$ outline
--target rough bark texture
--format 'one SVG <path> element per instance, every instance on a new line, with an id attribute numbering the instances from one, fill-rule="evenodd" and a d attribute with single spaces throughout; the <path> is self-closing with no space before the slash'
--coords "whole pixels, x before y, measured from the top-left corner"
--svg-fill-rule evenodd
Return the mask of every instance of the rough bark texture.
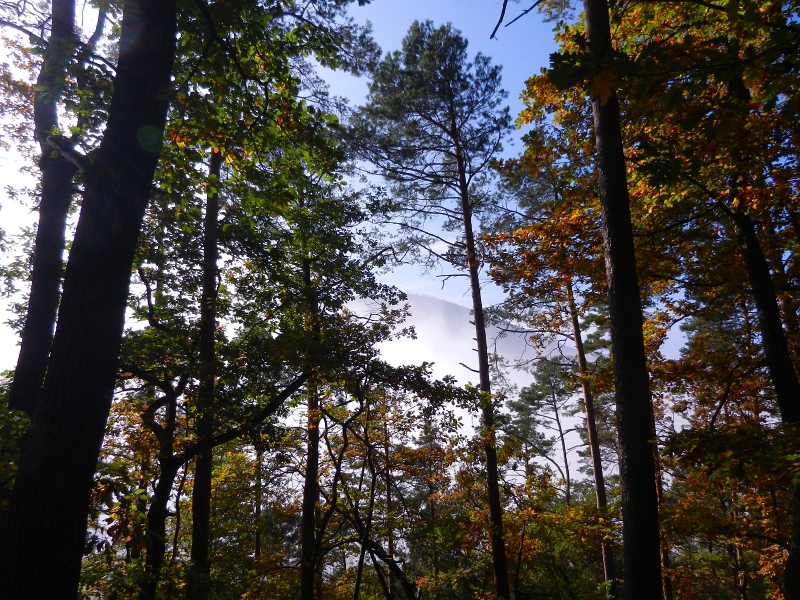
<path id="1" fill-rule="evenodd" d="M 86 175 L 86 191 L 64 281 L 63 292 L 48 370 L 36 415 L 23 443 L 16 483 L 5 522 L 0 551 L 0 596 L 6 600 L 71 599 L 76 597 L 92 484 L 114 388 L 132 262 L 159 154 L 168 105 L 176 32 L 176 5 L 172 0 L 129 0 L 124 3 L 119 60 L 106 130 L 94 163 Z"/>
<path id="2" fill-rule="evenodd" d="M 48 145 L 47 139 L 59 127 L 57 109 L 66 77 L 66 70 L 77 43 L 75 32 L 75 0 L 52 0 L 52 29 L 37 82 L 34 103 L 35 136 L 40 146 L 41 195 L 39 200 L 39 220 L 34 250 L 27 318 L 22 331 L 20 351 L 10 391 L 9 408 L 25 411 L 30 417 L 34 415 L 47 368 L 57 313 L 62 275 L 62 257 L 65 246 L 65 228 L 68 210 L 72 200 L 73 177 L 77 168 Z"/>
<path id="3" fill-rule="evenodd" d="M 625 164 L 621 134 L 618 103 L 612 89 L 609 98 L 593 98 L 592 102 L 602 213 L 602 228 L 609 295 L 609 308 L 620 452 L 620 474 L 624 483 L 622 492 L 625 598 L 639 600 L 655 600 L 661 598 L 662 589 L 659 528 L 651 427 L 652 411 L 642 329 L 642 313 L 636 269 Z M 590 53 L 600 65 L 608 64 L 612 51 L 608 7 L 606 0 L 584 0 L 588 46 Z"/>
<path id="4" fill-rule="evenodd" d="M 200 373 L 198 395 L 198 439 L 204 441 L 214 437 L 214 414 L 216 363 L 215 345 L 217 285 L 219 192 L 222 156 L 216 149 L 211 155 L 209 172 L 210 188 L 207 196 L 204 221 L 203 270 L 199 341 Z M 213 447 L 198 454 L 195 463 L 194 481 L 192 497 L 192 525 L 191 564 L 188 583 L 188 597 L 192 600 L 206 600 L 210 592 L 210 529 L 213 462 Z"/>
<path id="5" fill-rule="evenodd" d="M 482 408 L 482 421 L 487 474 L 487 486 L 489 510 L 489 527 L 492 551 L 492 559 L 497 595 L 503 599 L 510 599 L 510 586 L 503 534 L 503 512 L 499 488 L 499 477 L 496 447 L 495 418 L 492 403 L 487 399 Z M 460 197 L 464 230 L 465 249 L 471 289 L 479 366 L 480 390 L 488 398 L 491 393 L 489 358 L 478 265 L 472 223 L 472 213 L 465 171 L 464 161 L 453 122 L 452 138 L 454 142 L 459 174 Z"/>
<path id="6" fill-rule="evenodd" d="M 607 507 L 607 499 L 600 447 L 597 431 L 593 396 L 588 380 L 588 367 L 582 339 L 578 313 L 571 283 L 567 283 L 568 300 L 573 331 L 573 335 L 581 381 L 586 418 L 587 434 L 593 469 L 593 475 L 596 493 L 596 506 L 604 512 Z M 607 542 L 602 542 L 601 549 L 605 582 L 611 582 L 611 598 L 617 598 L 616 569 L 612 546 Z"/>

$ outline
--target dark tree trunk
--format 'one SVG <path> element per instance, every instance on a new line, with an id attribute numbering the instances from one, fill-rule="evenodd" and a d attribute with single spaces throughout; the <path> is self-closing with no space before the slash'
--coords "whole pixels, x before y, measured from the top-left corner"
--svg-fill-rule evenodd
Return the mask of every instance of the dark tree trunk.
<path id="1" fill-rule="evenodd" d="M 213 447 L 237 439 L 243 432 L 243 428 L 234 429 L 219 435 L 212 440 L 201 440 L 178 454 L 174 454 L 174 442 L 177 402 L 177 398 L 183 394 L 188 377 L 183 375 L 178 386 L 168 394 L 169 408 L 167 428 L 163 428 L 155 422 L 154 414 L 165 402 L 154 402 L 143 415 L 144 422 L 159 440 L 159 475 L 155 495 L 148 512 L 148 532 L 146 538 L 146 565 L 145 572 L 139 582 L 140 593 L 139 600 L 153 600 L 156 595 L 165 554 L 165 544 L 166 520 L 169 516 L 168 503 L 177 473 L 180 468 L 209 447 Z M 305 380 L 305 376 L 301 376 L 288 386 L 269 403 L 267 407 L 252 421 L 251 426 L 255 426 L 277 410 L 290 395 L 300 387 Z M 180 508 L 178 504 L 175 514 L 176 519 L 172 561 L 174 565 L 178 535 Z M 178 501 L 187 475 L 185 471 L 178 492 Z M 257 503 L 261 501 L 259 488 L 257 492 Z M 261 462 L 261 453 L 258 457 L 259 467 Z M 260 551 L 257 545 L 257 559 Z"/>
<path id="2" fill-rule="evenodd" d="M 87 173 L 83 205 L 66 271 L 56 331 L 40 403 L 29 432 L 23 440 L 19 468 L 0 550 L 0 596 L 7 600 L 76 598 L 80 567 L 86 536 L 86 523 L 93 480 L 114 389 L 131 268 L 158 157 L 167 111 L 176 34 L 176 6 L 173 0 L 129 0 L 124 3 L 120 44 L 121 50 L 105 134 L 92 167 Z"/>
<path id="3" fill-rule="evenodd" d="M 775 289 L 768 265 L 756 234 L 753 222 L 747 215 L 737 210 L 726 210 L 735 226 L 758 314 L 763 346 L 767 364 L 773 384 L 782 420 L 787 423 L 800 423 L 800 384 L 792 362 L 783 328 Z"/>
<path id="4" fill-rule="evenodd" d="M 609 307 L 620 452 L 620 473 L 624 484 L 622 494 L 625 597 L 638 600 L 655 600 L 661 598 L 660 538 L 651 427 L 652 411 L 642 329 L 642 309 L 636 269 L 625 164 L 617 99 L 611 89 L 611 95 L 605 100 L 595 97 L 592 102 L 602 213 L 602 227 L 609 294 Z M 612 51 L 608 6 L 606 0 L 584 0 L 588 50 L 602 68 L 608 68 Z"/>
<path id="5" fill-rule="evenodd" d="M 789 351 L 781 320 L 776 292 L 767 262 L 760 245 L 752 220 L 741 211 L 724 208 L 734 222 L 757 310 L 764 351 L 782 421 L 793 424 L 800 423 L 800 384 Z M 784 572 L 784 586 L 787 600 L 800 600 L 800 484 L 796 483 L 791 490 L 794 509 L 789 553 Z"/>
<path id="6" fill-rule="evenodd" d="M 367 540 L 370 538 L 372 526 L 377 485 L 377 475 L 374 463 L 372 459 L 372 455 L 367 434 L 367 429 L 365 426 L 364 435 L 364 439 L 367 450 L 364 459 L 369 465 L 370 472 L 371 476 L 370 481 L 370 490 L 366 518 L 362 522 L 364 526 L 359 527 L 359 521 L 354 518 L 359 535 L 360 551 L 353 600 L 359 600 L 360 594 L 360 588 L 364 562 L 367 550 Z M 373 564 L 381 577 L 381 583 L 388 598 L 389 592 L 382 578 L 381 572 L 375 563 L 375 559 L 374 554 L 370 553 Z M 352 515 L 357 516 L 358 511 L 354 510 Z M 362 464 L 362 482 L 363 478 L 364 467 Z M 335 504 L 331 504 L 331 509 L 335 508 Z M 369 413 L 367 413 L 367 423 L 369 420 Z M 340 468 L 336 470 L 339 475 Z M 355 506 L 359 505 L 356 500 Z"/>
<path id="7" fill-rule="evenodd" d="M 155 492 L 155 497 L 148 510 L 147 521 L 145 573 L 140 583 L 139 600 L 151 600 L 155 599 L 166 550 L 166 521 L 169 516 L 168 503 L 179 467 L 177 460 L 161 461 L 159 478 Z"/>
<path id="8" fill-rule="evenodd" d="M 316 554 L 317 540 L 317 506 L 319 498 L 318 471 L 319 471 L 320 411 L 319 398 L 315 386 L 309 386 L 308 395 L 307 438 L 306 467 L 304 485 L 301 524 L 301 600 L 312 600 L 315 596 L 315 587 L 317 560 Z"/>
<path id="9" fill-rule="evenodd" d="M 155 600 L 166 550 L 166 521 L 169 516 L 168 505 L 176 476 L 183 462 L 174 456 L 174 447 L 178 397 L 183 393 L 187 378 L 183 378 L 177 389 L 171 391 L 161 400 L 155 400 L 144 413 L 142 418 L 144 425 L 154 433 L 159 443 L 158 465 L 159 473 L 154 496 L 147 514 L 147 532 L 145 538 L 145 570 L 139 581 L 139 600 Z M 165 428 L 156 422 L 156 410 L 167 403 L 167 421 Z M 180 493 L 176 502 L 180 503 Z M 176 533 L 180 523 L 176 523 Z"/>
<path id="10" fill-rule="evenodd" d="M 366 537 L 366 545 L 374 560 L 376 556 L 385 563 L 393 579 L 399 582 L 400 586 L 408 600 L 417 600 L 418 596 L 414 583 L 411 581 L 398 562 L 389 556 L 378 543 Z M 385 592 L 387 599 L 392 597 L 392 593 L 386 585 Z M 358 533 L 363 536 L 363 532 Z"/>
<path id="11" fill-rule="evenodd" d="M 214 150 L 210 157 L 209 184 L 204 221 L 203 270 L 199 341 L 199 378 L 198 401 L 198 437 L 199 441 L 210 440 L 214 435 L 214 414 L 216 363 L 215 340 L 216 333 L 219 191 L 222 160 L 221 152 Z M 191 563 L 188 581 L 188 597 L 192 600 L 206 600 L 210 592 L 210 534 L 213 457 L 213 448 L 209 448 L 196 455 L 192 503 L 192 526 Z"/>
<path id="12" fill-rule="evenodd" d="M 66 78 L 67 67 L 78 41 L 75 35 L 75 0 L 52 0 L 52 29 L 36 86 L 34 101 L 35 136 L 40 146 L 41 195 L 39 205 L 39 220 L 34 250 L 28 311 L 21 336 L 21 346 L 9 397 L 9 408 L 25 411 L 30 417 L 34 416 L 45 375 L 56 321 L 62 275 L 62 257 L 65 246 L 65 230 L 67 215 L 72 199 L 73 177 L 77 168 L 47 144 L 47 138 L 59 127 L 57 110 Z"/>
<path id="13" fill-rule="evenodd" d="M 669 546 L 666 541 L 662 540 L 661 553 L 662 577 L 663 575 L 662 586 L 663 600 L 673 600 L 673 593 L 671 579 L 668 574 L 671 567 L 670 550 Z M 656 475 L 657 495 L 659 507 L 663 507 L 663 478 L 661 472 L 660 460 L 656 453 L 656 457 L 657 471 Z"/>
<path id="14" fill-rule="evenodd" d="M 262 478 L 261 474 L 262 470 L 263 454 L 260 446 L 256 451 L 257 456 L 256 467 L 255 509 L 254 556 L 255 561 L 259 561 L 261 557 L 261 541 L 262 519 L 261 520 L 263 496 L 262 485 Z"/>
<path id="15" fill-rule="evenodd" d="M 487 486 L 489 510 L 489 525 L 492 553 L 492 559 L 497 595 L 506 600 L 510 598 L 510 586 L 503 534 L 502 516 L 503 512 L 499 488 L 499 474 L 496 447 L 495 422 L 494 410 L 490 398 L 491 390 L 488 348 L 477 257 L 472 224 L 471 208 L 463 163 L 459 149 L 457 149 L 463 222 L 464 228 L 467 264 L 471 289 L 479 366 L 480 390 L 485 396 L 482 408 L 482 421 L 487 474 Z"/>
<path id="16" fill-rule="evenodd" d="M 390 560 L 394 560 L 394 539 L 392 527 L 392 508 L 390 452 L 390 442 L 387 422 L 384 418 L 384 452 L 385 462 L 383 470 L 385 490 L 385 497 L 386 505 L 384 521 L 387 533 L 387 553 Z M 390 570 L 388 576 L 388 583 L 390 595 L 390 600 L 394 599 L 394 573 Z"/>
<path id="17" fill-rule="evenodd" d="M 607 508 L 607 500 L 600 448 L 596 425 L 595 408 L 592 394 L 588 379 L 588 367 L 585 354 L 577 309 L 571 282 L 567 282 L 568 300 L 579 372 L 581 376 L 581 381 L 586 419 L 587 433 L 593 469 L 593 475 L 596 493 L 596 506 L 604 513 Z M 601 548 L 604 576 L 605 581 L 611 584 L 611 598 L 617 598 L 616 571 L 613 550 L 609 542 L 602 542 Z"/>
<path id="18" fill-rule="evenodd" d="M 783 318 L 784 328 L 791 357 L 796 356 L 798 332 L 800 334 L 800 322 L 798 324 L 797 305 L 790 290 L 789 280 L 783 260 L 783 251 L 778 241 L 774 226 L 774 212 L 769 214 L 769 218 L 765 224 L 767 239 L 765 255 L 772 272 L 772 276 L 777 292 L 777 298 Z"/>

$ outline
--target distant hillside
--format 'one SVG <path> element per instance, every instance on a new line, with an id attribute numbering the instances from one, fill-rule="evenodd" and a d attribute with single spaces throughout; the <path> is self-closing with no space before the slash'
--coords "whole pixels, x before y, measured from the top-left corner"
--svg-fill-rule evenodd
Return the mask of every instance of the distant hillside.
<path id="1" fill-rule="evenodd" d="M 434 363 L 434 374 L 438 377 L 451 374 L 461 382 L 477 382 L 477 374 L 470 371 L 459 363 L 477 370 L 477 358 L 474 327 L 470 309 L 432 296 L 409 294 L 408 299 L 412 314 L 405 323 L 414 327 L 418 339 L 401 339 L 381 344 L 381 354 L 391 364 L 418 364 L 425 361 Z M 500 330 L 491 326 L 487 331 L 491 351 L 495 351 L 512 363 L 522 356 L 533 359 L 535 352 L 526 345 L 524 337 L 519 335 L 507 335 L 499 338 Z M 512 374 L 513 381 L 519 385 L 527 385 L 531 377 L 524 373 L 517 372 Z"/>

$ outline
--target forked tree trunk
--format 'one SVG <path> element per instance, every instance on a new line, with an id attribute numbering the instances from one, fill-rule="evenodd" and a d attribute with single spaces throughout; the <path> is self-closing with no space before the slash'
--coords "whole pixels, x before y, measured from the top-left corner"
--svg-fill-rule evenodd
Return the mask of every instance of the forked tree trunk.
<path id="1" fill-rule="evenodd" d="M 643 317 L 636 269 L 626 172 L 621 133 L 618 102 L 612 88 L 607 98 L 593 97 L 592 104 L 602 215 L 602 227 L 609 299 L 609 308 L 620 452 L 620 474 L 623 481 L 622 494 L 625 597 L 638 600 L 656 600 L 661 598 L 661 577 L 660 540 L 651 426 L 652 412 L 642 328 Z M 609 68 L 612 52 L 608 5 L 606 0 L 584 0 L 588 49 L 590 54 L 602 68 Z"/>
<path id="2" fill-rule="evenodd" d="M 586 419 L 587 433 L 593 469 L 593 475 L 596 493 L 596 505 L 604 514 L 607 508 L 607 499 L 600 447 L 597 431 L 594 401 L 588 379 L 588 367 L 582 339 L 578 313 L 571 282 L 567 282 L 567 288 L 568 300 L 579 372 L 581 377 L 581 383 Z M 601 545 L 601 551 L 603 564 L 604 578 L 611 586 L 611 598 L 617 598 L 616 569 L 612 545 L 605 541 Z"/>
<path id="3" fill-rule="evenodd" d="M 155 600 L 166 550 L 166 521 L 170 514 L 169 503 L 176 476 L 182 464 L 174 455 L 174 447 L 178 397 L 182 394 L 184 385 L 180 385 L 177 390 L 172 390 L 160 401 L 154 400 L 143 415 L 142 419 L 146 427 L 151 430 L 159 442 L 158 457 L 158 478 L 155 488 L 155 493 L 147 513 L 147 526 L 145 538 L 145 569 L 139 580 L 139 600 Z M 166 427 L 156 423 L 156 412 L 165 402 L 167 407 L 167 418 Z M 180 503 L 180 494 L 175 502 Z"/>
<path id="4" fill-rule="evenodd" d="M 83 203 L 65 275 L 57 325 L 40 403 L 31 427 L 23 441 L 16 482 L 0 540 L 0 596 L 6 600 L 76 598 L 90 496 L 115 384 L 131 268 L 158 158 L 167 111 L 176 35 L 176 6 L 174 0 L 127 0 L 123 5 L 120 54 L 104 137 L 91 168 L 87 171 Z"/>
<path id="5" fill-rule="evenodd" d="M 214 435 L 214 412 L 216 367 L 216 354 L 215 350 L 217 285 L 219 192 L 222 158 L 220 150 L 213 150 L 210 158 L 209 183 L 204 220 L 202 295 L 201 299 L 199 343 L 200 374 L 199 378 L 197 430 L 199 441 L 211 439 Z M 210 530 L 213 463 L 213 447 L 198 454 L 195 463 L 194 483 L 192 493 L 192 529 L 191 562 L 188 581 L 188 597 L 192 600 L 207 600 L 210 592 Z"/>
<path id="6" fill-rule="evenodd" d="M 176 460 L 161 461 L 159 478 L 156 486 L 154 498 L 148 511 L 147 518 L 145 572 L 139 583 L 139 600 L 155 600 L 166 551 L 166 521 L 169 516 L 169 501 L 176 476 L 180 466 Z"/>
<path id="7" fill-rule="evenodd" d="M 9 408 L 25 411 L 30 417 L 34 416 L 45 375 L 55 327 L 62 275 L 62 257 L 65 246 L 66 219 L 73 194 L 73 177 L 78 168 L 47 144 L 47 138 L 59 129 L 58 106 L 66 80 L 68 66 L 78 41 L 75 32 L 75 0 L 52 0 L 52 26 L 40 73 L 35 87 L 34 104 L 35 135 L 40 147 L 41 192 L 39 206 L 39 220 L 34 249 L 28 310 L 21 336 L 21 346 L 9 397 Z"/>

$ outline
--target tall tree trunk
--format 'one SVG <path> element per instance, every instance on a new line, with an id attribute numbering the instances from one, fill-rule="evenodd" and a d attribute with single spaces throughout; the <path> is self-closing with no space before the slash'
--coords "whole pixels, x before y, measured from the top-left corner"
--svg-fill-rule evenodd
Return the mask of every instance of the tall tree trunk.
<path id="1" fill-rule="evenodd" d="M 262 505 L 263 500 L 262 479 L 261 473 L 262 471 L 263 453 L 260 447 L 256 451 L 257 460 L 256 465 L 255 511 L 254 518 L 255 522 L 254 543 L 254 558 L 256 562 L 261 559 L 261 555 Z"/>
<path id="2" fill-rule="evenodd" d="M 787 423 L 800 423 L 800 384 L 792 362 L 783 328 L 777 301 L 777 296 L 769 268 L 755 231 L 754 225 L 749 216 L 737 210 L 726 209 L 725 210 L 734 222 L 758 314 L 763 346 L 767 365 L 773 384 L 782 420 Z"/>
<path id="3" fill-rule="evenodd" d="M 106 130 L 94 163 L 87 172 L 84 199 L 65 275 L 58 321 L 40 403 L 31 427 L 23 441 L 16 483 L 0 541 L 0 594 L 5 600 L 76 597 L 91 490 L 114 388 L 132 264 L 159 154 L 167 110 L 176 34 L 176 6 L 174 0 L 127 0 L 123 6 L 120 52 Z"/>
<path id="4" fill-rule="evenodd" d="M 313 600 L 315 592 L 316 564 L 317 560 L 316 553 L 317 506 L 319 499 L 319 492 L 318 475 L 319 469 L 320 413 L 319 396 L 315 386 L 309 386 L 308 395 L 306 470 L 304 484 L 301 523 L 301 600 Z"/>
<path id="5" fill-rule="evenodd" d="M 662 539 L 661 552 L 662 578 L 662 591 L 664 600 L 673 600 L 673 592 L 671 579 L 668 574 L 671 565 L 669 544 Z M 657 496 L 660 509 L 663 505 L 663 480 L 660 461 L 656 450 L 656 459 L 657 471 L 656 476 Z"/>
<path id="6" fill-rule="evenodd" d="M 315 384 L 308 387 L 307 416 L 307 441 L 306 464 L 301 521 L 301 600 L 312 600 L 318 594 L 321 583 L 321 573 L 318 573 L 319 561 L 317 549 L 321 547 L 322 531 L 318 526 L 319 479 L 319 452 L 321 412 L 318 391 Z M 317 294 L 313 283 L 311 258 L 305 258 L 302 265 L 304 282 L 304 294 L 307 313 L 306 320 L 306 327 L 313 337 L 317 337 L 319 330 Z M 312 356 L 315 350 L 310 348 L 307 358 L 309 372 L 314 368 Z"/>
<path id="7" fill-rule="evenodd" d="M 776 292 L 766 259 L 763 253 L 752 221 L 749 216 L 738 210 L 722 209 L 731 217 L 735 226 L 757 310 L 765 356 L 783 423 L 800 424 L 800 382 L 794 367 L 782 325 Z M 787 600 L 800 600 L 800 480 L 792 486 L 793 518 L 789 554 L 785 567 L 784 576 L 785 593 Z"/>
<path id="8" fill-rule="evenodd" d="M 366 517 L 363 528 L 360 529 L 359 534 L 360 551 L 353 600 L 359 600 L 360 594 L 360 588 L 365 557 L 367 549 L 366 544 L 371 532 L 377 485 L 377 478 L 368 449 L 364 460 L 370 462 L 370 472 L 371 474 L 369 499 Z M 365 441 L 367 441 L 366 430 L 365 426 Z M 371 555 L 374 565 L 374 555 Z M 363 475 L 363 465 L 362 467 L 362 477 Z"/>
<path id="9" fill-rule="evenodd" d="M 215 350 L 217 285 L 219 192 L 222 160 L 222 153 L 215 148 L 210 156 L 209 183 L 204 220 L 203 270 L 199 341 L 199 376 L 197 429 L 199 441 L 211 439 L 214 434 L 214 412 L 216 368 L 216 354 Z M 198 454 L 195 463 L 194 483 L 192 493 L 192 525 L 191 564 L 188 581 L 188 597 L 192 600 L 206 600 L 210 592 L 210 535 L 213 458 L 213 447 Z"/>
<path id="10" fill-rule="evenodd" d="M 564 466 L 563 473 L 565 481 L 565 502 L 568 507 L 571 503 L 571 480 L 569 467 L 568 452 L 565 439 L 565 433 L 562 426 L 557 398 L 551 393 L 553 412 L 554 418 L 562 452 L 562 459 Z"/>
<path id="11" fill-rule="evenodd" d="M 597 432 L 594 401 L 588 379 L 588 367 L 581 332 L 578 313 L 571 282 L 567 282 L 568 300 L 579 372 L 581 377 L 581 383 L 586 419 L 587 433 L 593 469 L 593 475 L 596 493 L 596 507 L 605 514 L 607 507 L 607 499 L 599 440 Z M 605 581 L 611 584 L 611 598 L 617 598 L 616 571 L 613 550 L 610 544 L 604 541 L 601 546 L 604 576 Z"/>
<path id="12" fill-rule="evenodd" d="M 765 245 L 765 256 L 770 267 L 777 294 L 777 298 L 783 319 L 784 328 L 791 357 L 797 353 L 797 339 L 800 332 L 800 323 L 798 323 L 798 310 L 793 295 L 789 290 L 789 280 L 783 260 L 783 251 L 778 241 L 774 225 L 774 212 L 770 212 L 765 226 L 767 241 Z"/>
<path id="13" fill-rule="evenodd" d="M 159 443 L 158 460 L 159 473 L 154 495 L 147 513 L 147 530 L 145 538 L 145 570 L 139 580 L 139 600 L 155 600 L 166 550 L 166 521 L 169 516 L 169 502 L 175 479 L 183 463 L 174 456 L 174 447 L 178 397 L 184 392 L 185 378 L 177 390 L 173 390 L 165 396 L 164 401 L 154 401 L 142 415 L 143 424 L 153 432 Z M 167 422 L 165 428 L 156 422 L 156 411 L 163 405 L 165 400 L 167 404 Z M 180 503 L 180 492 L 176 502 Z"/>
<path id="14" fill-rule="evenodd" d="M 466 259 L 471 289 L 479 366 L 480 390 L 484 397 L 482 404 L 482 432 L 486 461 L 489 514 L 489 525 L 492 553 L 492 560 L 496 590 L 499 597 L 506 600 L 510 599 L 510 586 L 503 534 L 503 512 L 499 488 L 499 474 L 496 447 L 495 417 L 491 399 L 491 391 L 489 357 L 478 264 L 472 222 L 472 209 L 466 177 L 466 170 L 454 116 L 451 120 L 451 135 L 456 156 L 459 180 L 459 190 L 464 232 Z"/>
<path id="15" fill-rule="evenodd" d="M 147 513 L 147 522 L 145 572 L 139 583 L 139 600 L 155 600 L 166 551 L 166 521 L 169 516 L 168 503 L 180 465 L 174 460 L 165 460 L 160 462 L 160 475 L 156 486 L 154 499 Z"/>
<path id="16" fill-rule="evenodd" d="M 385 523 L 387 534 L 387 553 L 390 560 L 394 560 L 394 540 L 392 528 L 391 482 L 389 433 L 388 432 L 387 414 L 384 414 L 384 451 L 385 463 L 383 471 L 384 477 L 386 506 L 385 519 Z M 388 583 L 390 596 L 390 600 L 394 599 L 394 573 L 390 570 L 388 576 Z"/>
<path id="17" fill-rule="evenodd" d="M 41 192 L 39 206 L 39 220 L 34 249 L 30 292 L 27 315 L 21 336 L 21 346 L 9 397 L 9 408 L 25 411 L 30 417 L 34 416 L 45 375 L 54 331 L 60 292 L 67 213 L 72 200 L 73 177 L 78 168 L 48 144 L 47 138 L 59 129 L 58 106 L 66 80 L 67 68 L 78 42 L 75 32 L 75 0 L 52 0 L 52 26 L 40 73 L 35 87 L 34 104 L 35 135 L 40 147 Z"/>
<path id="18" fill-rule="evenodd" d="M 621 134 L 618 102 L 612 89 L 608 98 L 594 97 L 592 103 L 602 214 L 602 228 L 609 295 L 609 307 L 620 451 L 620 474 L 624 483 L 622 493 L 625 597 L 638 600 L 655 600 L 661 598 L 660 540 L 651 429 L 652 411 L 642 329 L 642 309 L 635 260 L 625 162 Z M 613 50 L 611 40 L 608 5 L 606 0 L 584 0 L 588 51 L 602 68 L 609 68 Z"/>

